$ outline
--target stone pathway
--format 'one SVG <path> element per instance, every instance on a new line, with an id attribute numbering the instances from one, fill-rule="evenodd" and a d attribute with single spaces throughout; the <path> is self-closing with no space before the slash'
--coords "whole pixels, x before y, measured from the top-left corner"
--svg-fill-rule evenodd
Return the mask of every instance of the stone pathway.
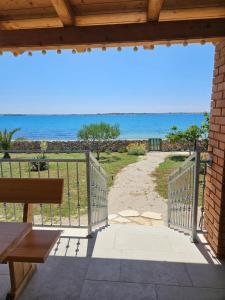
<path id="1" fill-rule="evenodd" d="M 155 225 L 162 224 L 164 219 L 166 221 L 167 209 L 167 205 L 165 200 L 154 191 L 155 184 L 152 177 L 150 175 L 161 162 L 163 162 L 166 157 L 172 154 L 167 152 L 150 152 L 145 156 L 140 158 L 138 162 L 129 165 L 123 169 L 117 175 L 115 179 L 114 184 L 110 190 L 109 195 L 109 205 L 110 223 L 134 223 L 146 225 Z"/>
<path id="2" fill-rule="evenodd" d="M 159 226 L 164 224 L 161 214 L 153 212 L 145 212 L 141 214 L 138 211 L 134 210 L 123 210 L 125 211 L 121 211 L 117 214 L 113 214 L 109 215 L 109 222 L 112 224 L 122 224 L 133 223 L 141 225 L 145 225 L 154 226 L 158 225 Z"/>

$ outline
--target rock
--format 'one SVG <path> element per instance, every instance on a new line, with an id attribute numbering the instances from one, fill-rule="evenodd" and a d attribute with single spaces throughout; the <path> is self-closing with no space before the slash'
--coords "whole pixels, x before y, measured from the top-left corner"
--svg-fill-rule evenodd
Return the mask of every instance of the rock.
<path id="1" fill-rule="evenodd" d="M 152 220 L 139 216 L 140 217 L 130 217 L 129 220 L 131 220 L 133 223 L 141 225 L 146 225 L 151 226 L 152 224 Z"/>
<path id="2" fill-rule="evenodd" d="M 119 216 L 116 214 L 110 214 L 109 216 L 108 214 L 108 219 L 111 220 L 116 218 L 117 217 Z"/>
<path id="3" fill-rule="evenodd" d="M 156 220 L 162 220 L 162 218 L 161 214 L 153 212 L 149 212 L 151 211 L 142 213 L 141 217 L 142 215 L 142 217 Z"/>
<path id="4" fill-rule="evenodd" d="M 121 217 L 119 217 L 112 220 L 118 223 L 130 223 L 131 221 L 129 219 Z"/>
<path id="5" fill-rule="evenodd" d="M 123 210 L 125 211 L 120 211 L 118 214 L 123 217 L 138 217 L 140 215 L 138 211 L 134 210 Z"/>
<path id="6" fill-rule="evenodd" d="M 157 220 L 151 219 L 152 226 L 165 226 L 164 221 L 162 220 Z"/>

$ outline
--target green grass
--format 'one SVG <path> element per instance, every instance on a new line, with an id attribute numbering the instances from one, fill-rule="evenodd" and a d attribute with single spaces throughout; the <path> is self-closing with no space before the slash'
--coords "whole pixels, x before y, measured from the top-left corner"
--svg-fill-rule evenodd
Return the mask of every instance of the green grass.
<path id="1" fill-rule="evenodd" d="M 68 216 L 68 210 L 70 210 L 72 215 L 76 220 L 78 213 L 78 198 L 80 203 L 80 214 L 87 214 L 87 194 L 86 171 L 86 162 L 72 163 L 67 163 L 61 162 L 57 165 L 56 161 L 49 164 L 49 170 L 37 172 L 31 172 L 28 163 L 20 162 L 20 166 L 18 162 L 12 162 L 11 165 L 9 163 L 5 162 L 0 170 L 0 175 L 2 171 L 4 177 L 21 177 L 42 178 L 55 178 L 59 177 L 64 179 L 64 200 L 60 208 L 58 205 L 44 205 L 41 207 L 38 205 L 34 206 L 34 215 L 40 216 L 42 211 L 44 218 L 44 223 L 49 222 L 51 214 L 56 224 L 59 220 L 60 213 L 64 219 Z M 113 182 L 113 179 L 118 172 L 124 167 L 137 161 L 138 157 L 134 155 L 129 155 L 126 153 L 102 153 L 100 157 L 100 163 L 107 173 L 108 175 L 108 185 L 111 186 Z M 61 154 L 47 154 L 45 158 L 52 159 L 81 159 L 85 158 L 84 154 L 80 153 L 65 154 L 59 153 Z M 32 159 L 38 155 L 32 154 L 27 154 L 12 154 L 10 158 L 15 158 Z M 14 214 L 14 210 L 13 205 L 7 203 L 7 208 L 8 218 L 11 219 Z M 22 215 L 22 209 L 21 205 L 17 205 L 16 210 L 20 216 L 19 220 Z M 4 220 L 4 207 L 0 205 L 0 221 L 1 219 L 1 215 Z M 79 193 L 77 186 L 77 179 L 79 179 Z M 70 192 L 68 195 L 68 189 Z"/>
<path id="2" fill-rule="evenodd" d="M 110 154 L 104 153 L 102 154 L 100 158 L 100 163 L 101 165 L 107 173 L 108 175 L 108 184 L 110 187 L 113 183 L 113 179 L 114 179 L 116 174 L 123 168 L 128 165 L 134 163 L 138 160 L 138 156 L 134 155 L 129 155 L 127 152 L 123 153 L 119 153 L 115 152 Z"/>
<path id="3" fill-rule="evenodd" d="M 170 174 L 184 162 L 187 157 L 188 156 L 179 155 L 175 155 L 177 156 L 170 156 L 165 159 L 164 162 L 160 163 L 160 164 L 152 174 L 153 177 L 156 184 L 155 190 L 157 191 L 159 195 L 165 199 L 168 199 L 168 178 Z"/>

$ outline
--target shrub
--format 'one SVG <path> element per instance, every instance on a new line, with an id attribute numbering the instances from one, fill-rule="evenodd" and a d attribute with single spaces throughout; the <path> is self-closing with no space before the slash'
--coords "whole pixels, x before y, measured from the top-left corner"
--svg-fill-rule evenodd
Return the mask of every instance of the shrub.
<path id="1" fill-rule="evenodd" d="M 117 152 L 119 153 L 123 153 L 127 152 L 127 148 L 125 146 L 123 147 L 118 148 Z"/>
<path id="2" fill-rule="evenodd" d="M 129 155 L 145 155 L 146 153 L 146 149 L 145 145 L 137 143 L 133 143 L 127 146 L 127 150 Z"/>
<path id="3" fill-rule="evenodd" d="M 30 171 L 31 171 L 35 172 L 48 170 L 49 166 L 47 162 L 43 161 L 33 161 L 31 162 Z M 46 156 L 43 154 L 39 155 L 36 155 L 38 156 L 34 159 L 46 159 Z"/>

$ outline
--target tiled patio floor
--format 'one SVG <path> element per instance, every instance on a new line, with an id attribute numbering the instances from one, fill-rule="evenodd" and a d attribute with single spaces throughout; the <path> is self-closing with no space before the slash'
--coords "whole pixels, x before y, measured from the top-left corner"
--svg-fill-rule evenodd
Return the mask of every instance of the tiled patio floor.
<path id="1" fill-rule="evenodd" d="M 95 238 L 89 239 L 83 238 L 67 237 L 70 231 L 64 233 L 60 240 L 53 250 L 51 256 L 45 264 L 39 266 L 38 270 L 19 300 L 55 300 L 74 299 L 89 300 L 146 300 L 188 300 L 218 300 L 225 300 L 225 267 L 212 256 L 206 243 L 192 244 L 188 236 L 174 231 L 162 226 L 155 227 L 139 225 L 113 225 L 97 233 Z M 8 272 L 6 266 L 0 266 L 0 299 L 3 299 L 9 285 Z"/>

